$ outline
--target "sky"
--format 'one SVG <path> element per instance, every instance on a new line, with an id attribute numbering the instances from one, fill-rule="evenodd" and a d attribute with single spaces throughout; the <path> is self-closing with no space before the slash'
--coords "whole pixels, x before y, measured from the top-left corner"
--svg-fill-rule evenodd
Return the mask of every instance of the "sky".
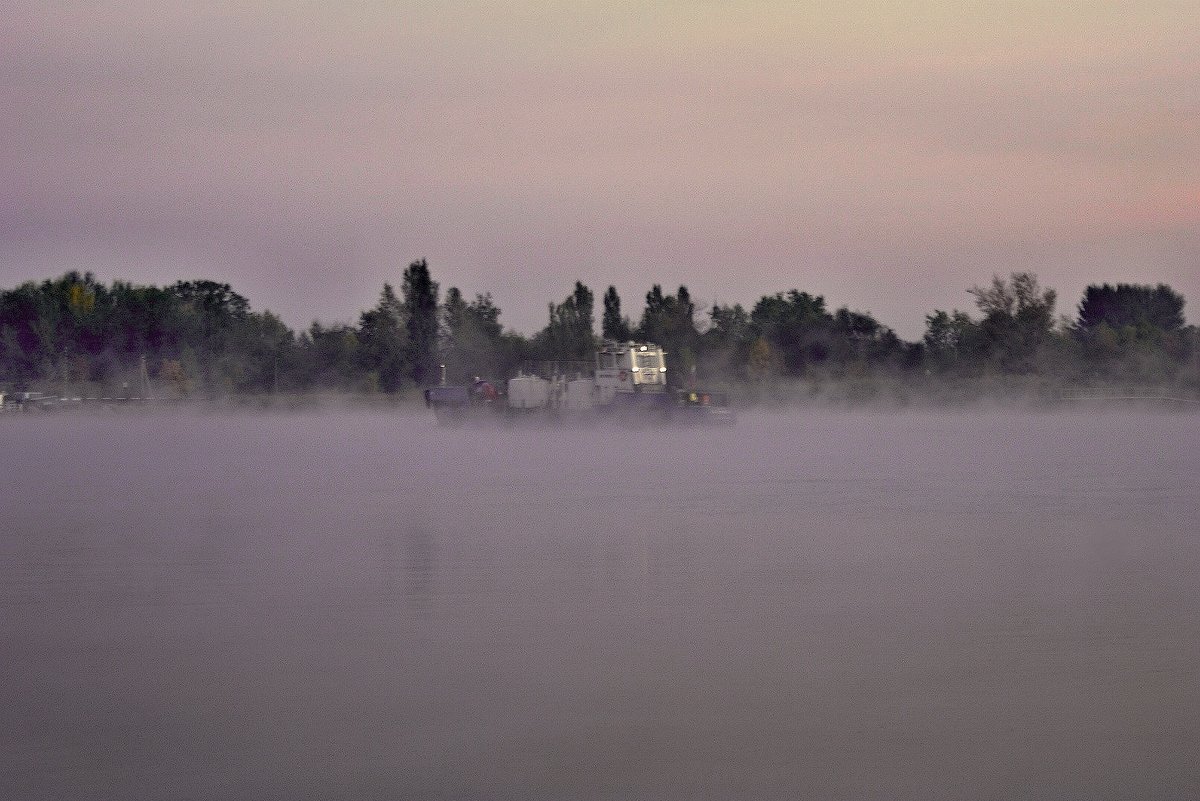
<path id="1" fill-rule="evenodd" d="M 441 287 L 493 295 L 506 326 L 529 335 L 546 324 L 548 303 L 562 300 L 580 279 L 599 296 L 614 284 L 635 323 L 651 285 L 687 286 L 698 305 L 742 303 L 792 288 L 824 295 L 829 306 L 867 311 L 908 339 L 919 338 L 933 309 L 972 308 L 968 289 L 1014 271 L 1032 271 L 1059 295 L 1058 313 L 1072 315 L 1086 285 L 1101 282 L 1168 283 L 1189 298 L 1189 322 L 1200 315 L 1200 2 L 653 2 L 246 2 L 240 3 L 8 2 L 0 23 L 0 287 L 87 269 L 101 279 L 163 284 L 196 277 L 222 281 L 297 328 L 314 320 L 353 322 L 414 259 L 425 258 Z"/>

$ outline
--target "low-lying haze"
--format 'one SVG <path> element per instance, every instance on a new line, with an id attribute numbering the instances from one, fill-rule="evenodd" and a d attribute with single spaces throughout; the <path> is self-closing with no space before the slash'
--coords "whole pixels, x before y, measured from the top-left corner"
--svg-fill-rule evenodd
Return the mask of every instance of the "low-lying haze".
<path id="1" fill-rule="evenodd" d="M 0 485 L 0 710 L 0 797 L 29 799 L 138 798 L 852 798 L 857 799 L 1192 798 L 1200 780 L 1194 749 L 1200 705 L 1200 578 L 1200 442 L 1195 414 L 1108 413 L 749 413 L 732 429 L 436 428 L 428 417 L 380 413 L 55 416 L 0 418 L 0 448 L 10 455 Z"/>

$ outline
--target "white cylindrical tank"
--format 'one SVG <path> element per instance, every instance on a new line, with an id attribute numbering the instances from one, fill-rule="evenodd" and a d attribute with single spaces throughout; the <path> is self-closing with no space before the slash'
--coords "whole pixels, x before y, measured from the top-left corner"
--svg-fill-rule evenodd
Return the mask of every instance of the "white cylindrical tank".
<path id="1" fill-rule="evenodd" d="M 572 410 L 587 410 L 593 408 L 593 395 L 594 383 L 592 379 L 579 378 L 568 382 L 565 403 L 565 408 Z"/>
<path id="2" fill-rule="evenodd" d="M 518 375 L 507 382 L 508 405 L 515 409 L 536 409 L 548 406 L 550 382 L 536 376 Z"/>

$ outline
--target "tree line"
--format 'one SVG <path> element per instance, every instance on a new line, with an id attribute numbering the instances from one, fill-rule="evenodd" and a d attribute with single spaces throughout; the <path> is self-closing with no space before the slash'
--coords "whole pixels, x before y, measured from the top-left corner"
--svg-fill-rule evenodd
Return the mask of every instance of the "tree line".
<path id="1" fill-rule="evenodd" d="M 106 393 L 126 391 L 143 366 L 159 392 L 185 396 L 329 391 L 394 394 L 437 383 L 444 367 L 449 382 L 465 383 L 477 375 L 501 382 L 528 361 L 588 361 L 600 340 L 655 342 L 668 350 L 668 377 L 678 386 L 692 380 L 757 391 L 789 383 L 847 382 L 868 389 L 889 378 L 908 385 L 979 386 L 1008 379 L 1053 381 L 1056 385 L 1151 384 L 1200 391 L 1200 331 L 1183 323 L 1184 297 L 1166 285 L 1089 285 L 1071 317 L 1056 315 L 1056 292 L 1040 286 L 1034 274 L 1021 271 L 969 290 L 976 310 L 933 310 L 920 341 L 906 342 L 870 314 L 843 307 L 830 310 L 824 297 L 795 289 L 761 297 L 751 306 L 715 304 L 701 312 L 684 285 L 671 294 L 655 283 L 647 292 L 636 323 L 626 314 L 615 286 L 602 293 L 598 337 L 594 292 L 579 280 L 562 302 L 548 304 L 548 324 L 530 337 L 502 328 L 499 309 L 487 292 L 469 298 L 456 286 L 442 293 L 425 260 L 418 260 L 404 269 L 398 290 L 385 283 L 375 306 L 361 313 L 356 323 L 321 324 L 295 332 L 269 311 L 257 312 L 230 285 L 205 280 L 183 281 L 164 287 L 99 282 L 92 274 L 73 273 L 0 291 L 0 389 L 87 388 Z"/>

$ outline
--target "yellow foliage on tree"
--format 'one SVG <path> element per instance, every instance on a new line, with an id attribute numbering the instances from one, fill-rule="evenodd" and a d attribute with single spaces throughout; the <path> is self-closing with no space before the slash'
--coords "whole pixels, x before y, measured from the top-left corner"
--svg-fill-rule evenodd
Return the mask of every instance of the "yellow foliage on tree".
<path id="1" fill-rule="evenodd" d="M 759 336 L 751 345 L 749 350 L 747 367 L 750 377 L 755 380 L 764 380 L 777 372 L 777 358 L 766 338 Z"/>
<path id="2" fill-rule="evenodd" d="M 89 314 L 94 310 L 96 298 L 95 292 L 84 285 L 80 283 L 75 283 L 70 286 L 68 297 L 69 308 L 78 316 Z"/>
<path id="3" fill-rule="evenodd" d="M 191 382 L 180 360 L 163 359 L 158 376 L 163 380 L 171 383 L 179 394 L 186 395 L 190 392 Z"/>

